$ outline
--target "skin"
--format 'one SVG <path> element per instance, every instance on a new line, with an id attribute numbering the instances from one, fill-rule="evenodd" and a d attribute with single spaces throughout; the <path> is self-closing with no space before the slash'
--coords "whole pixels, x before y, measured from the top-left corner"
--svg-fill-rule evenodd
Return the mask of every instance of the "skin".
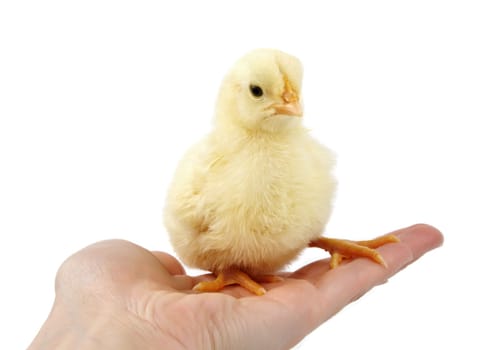
<path id="1" fill-rule="evenodd" d="M 67 259 L 59 269 L 56 279 L 56 298 L 51 312 L 29 349 L 201 349 L 286 349 L 296 344 L 309 333 L 350 303 L 356 300 L 373 287 L 380 284 L 430 250 L 441 245 L 443 240 L 441 233 L 433 227 L 420 224 L 393 232 L 402 241 L 386 245 L 378 249 L 388 266 L 385 268 L 366 259 L 358 259 L 345 263 L 333 270 L 329 270 L 329 259 L 317 261 L 285 276 L 281 282 L 263 284 L 268 291 L 264 296 L 256 296 L 237 286 L 229 287 L 218 293 L 196 293 L 191 290 L 198 282 L 212 278 L 208 275 L 195 277 L 187 276 L 179 262 L 167 253 L 149 251 L 128 241 L 116 240 L 99 242 L 83 249 Z"/>

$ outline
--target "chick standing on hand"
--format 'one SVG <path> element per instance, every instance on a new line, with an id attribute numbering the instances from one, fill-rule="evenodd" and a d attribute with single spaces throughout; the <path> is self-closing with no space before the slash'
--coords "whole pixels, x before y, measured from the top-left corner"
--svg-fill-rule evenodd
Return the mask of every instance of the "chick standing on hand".
<path id="1" fill-rule="evenodd" d="M 290 262 L 307 246 L 320 247 L 332 253 L 331 268 L 336 267 L 343 258 L 368 257 L 384 266 L 384 260 L 373 248 L 398 239 L 394 236 L 384 236 L 371 241 L 358 242 L 320 237 L 329 218 L 332 200 L 336 189 L 336 182 L 331 173 L 334 162 L 332 154 L 310 136 L 302 124 L 301 84 L 302 68 L 298 59 L 283 52 L 269 49 L 259 49 L 251 52 L 238 61 L 223 80 L 217 102 L 214 129 L 206 138 L 189 150 L 178 166 L 168 196 L 164 214 L 164 221 L 171 238 L 172 245 L 181 259 L 188 265 L 210 271 L 216 275 L 216 279 L 200 283 L 194 288 L 199 291 L 219 291 L 227 285 L 238 284 L 258 295 L 265 294 L 265 289 L 256 282 L 273 280 L 273 274 Z"/>

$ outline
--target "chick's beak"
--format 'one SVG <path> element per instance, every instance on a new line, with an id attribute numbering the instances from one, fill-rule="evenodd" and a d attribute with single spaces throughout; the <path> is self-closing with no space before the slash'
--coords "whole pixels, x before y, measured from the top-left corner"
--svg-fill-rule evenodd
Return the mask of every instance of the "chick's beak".
<path id="1" fill-rule="evenodd" d="M 301 117 L 303 113 L 301 105 L 297 102 L 289 103 L 277 104 L 273 105 L 273 109 L 274 109 L 276 114 L 283 115 L 299 117 Z"/>
<path id="2" fill-rule="evenodd" d="M 282 95 L 283 103 L 277 103 L 272 106 L 276 114 L 291 116 L 301 117 L 303 113 L 302 107 L 299 101 L 298 95 L 290 85 L 288 81 L 289 80 L 285 80 L 285 90 Z"/>

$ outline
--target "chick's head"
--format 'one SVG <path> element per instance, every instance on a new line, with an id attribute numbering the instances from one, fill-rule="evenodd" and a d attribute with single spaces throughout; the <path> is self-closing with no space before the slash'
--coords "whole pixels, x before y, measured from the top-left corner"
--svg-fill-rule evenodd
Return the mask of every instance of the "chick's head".
<path id="1" fill-rule="evenodd" d="M 302 65 L 298 59 L 281 51 L 270 49 L 259 49 L 249 53 L 236 62 L 223 81 L 218 100 L 216 121 L 218 125 L 232 124 L 253 131 L 280 132 L 301 125 L 302 107 L 301 95 Z"/>

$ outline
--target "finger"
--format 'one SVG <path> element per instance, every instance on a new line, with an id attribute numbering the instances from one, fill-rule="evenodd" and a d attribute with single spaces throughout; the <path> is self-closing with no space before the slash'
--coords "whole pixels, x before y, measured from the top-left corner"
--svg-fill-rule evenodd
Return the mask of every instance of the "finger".
<path id="1" fill-rule="evenodd" d="M 407 265 L 413 262 L 427 252 L 441 245 L 443 241 L 443 236 L 439 231 L 431 226 L 420 224 L 393 232 L 401 239 L 401 243 L 388 244 L 378 249 L 387 264 L 387 269 L 366 259 L 357 259 L 334 270 L 326 272 L 316 283 L 325 305 L 331 306 L 322 309 L 323 314 L 321 320 L 327 319 L 337 312 L 344 306 L 362 295 L 375 286 L 382 283 Z"/>
<path id="2" fill-rule="evenodd" d="M 316 281 L 320 278 L 327 272 L 330 270 L 329 264 L 330 262 L 330 258 L 320 260 L 316 261 L 302 267 L 288 276 L 291 278 L 302 279 L 306 279 L 310 281 Z"/>
<path id="3" fill-rule="evenodd" d="M 178 260 L 169 254 L 163 252 L 157 251 L 150 252 L 154 255 L 170 274 L 175 275 L 185 275 L 186 273 L 184 268 Z"/>
<path id="4" fill-rule="evenodd" d="M 440 246 L 443 244 L 444 238 L 441 232 L 435 228 L 429 225 L 423 224 L 418 224 L 409 227 L 405 229 L 394 232 L 399 238 L 412 248 L 412 252 L 414 256 L 415 261 L 427 252 Z"/>
<path id="5" fill-rule="evenodd" d="M 169 254 L 163 252 L 157 251 L 152 251 L 151 253 L 160 263 L 165 269 L 168 274 L 168 283 L 171 288 L 180 291 L 190 291 L 197 282 L 191 277 L 186 275 L 185 269 L 177 259 Z"/>

